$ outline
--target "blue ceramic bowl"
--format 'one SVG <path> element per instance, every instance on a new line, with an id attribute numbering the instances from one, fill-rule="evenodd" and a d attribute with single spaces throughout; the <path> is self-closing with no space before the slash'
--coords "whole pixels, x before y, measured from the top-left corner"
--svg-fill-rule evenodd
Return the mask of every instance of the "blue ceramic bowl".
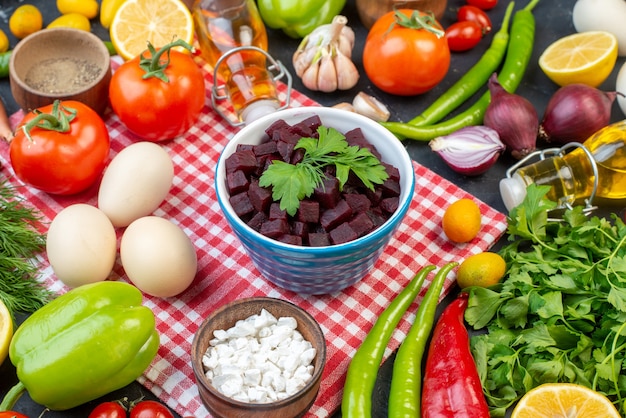
<path id="1" fill-rule="evenodd" d="M 259 119 L 245 127 L 235 135 L 223 150 L 217 165 L 215 179 L 218 202 L 228 222 L 254 264 L 265 278 L 283 288 L 302 294 L 329 294 L 338 292 L 358 282 L 371 270 L 408 211 L 414 190 L 415 177 L 411 159 L 403 145 L 393 134 L 373 120 L 352 112 L 332 108 L 318 107 L 303 107 L 282 110 Z M 343 133 L 360 126 L 369 142 L 377 148 L 384 162 L 391 164 L 399 170 L 401 191 L 398 209 L 383 225 L 366 235 L 348 243 L 323 247 L 309 247 L 286 244 L 262 235 L 243 222 L 235 212 L 229 202 L 229 195 L 226 185 L 225 159 L 235 152 L 238 144 L 258 144 L 265 139 L 265 129 L 281 118 L 291 125 L 314 115 L 319 116 L 324 126 L 332 127 Z"/>

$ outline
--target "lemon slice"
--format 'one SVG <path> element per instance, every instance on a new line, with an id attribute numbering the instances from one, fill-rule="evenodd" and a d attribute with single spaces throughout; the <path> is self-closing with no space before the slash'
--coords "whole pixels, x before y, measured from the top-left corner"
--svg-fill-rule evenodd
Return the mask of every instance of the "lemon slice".
<path id="1" fill-rule="evenodd" d="M 613 34 L 603 31 L 589 31 L 577 33 L 561 38 L 547 47 L 538 60 L 538 65 L 549 78 L 560 86 L 577 83 L 582 83 L 596 88 L 609 76 L 615 65 L 618 53 L 618 44 L 617 39 Z"/>
<path id="2" fill-rule="evenodd" d="M 0 299 L 0 365 L 5 360 L 8 354 L 10 342 L 12 338 L 13 334 L 13 325 L 12 318 L 5 304 Z"/>
<path id="3" fill-rule="evenodd" d="M 584 386 L 570 383 L 547 383 L 539 386 L 526 393 L 520 400 L 512 412 L 511 418 L 539 418 L 562 417 L 591 418 L 620 418 L 620 414 L 608 398 L 602 394 Z"/>
<path id="4" fill-rule="evenodd" d="M 126 60 L 132 59 L 147 49 L 148 41 L 157 49 L 177 39 L 181 39 L 192 45 L 194 32 L 193 18 L 187 6 L 180 0 L 126 0 L 119 8 L 113 18 L 110 28 L 110 35 L 114 48 L 121 57 Z"/>

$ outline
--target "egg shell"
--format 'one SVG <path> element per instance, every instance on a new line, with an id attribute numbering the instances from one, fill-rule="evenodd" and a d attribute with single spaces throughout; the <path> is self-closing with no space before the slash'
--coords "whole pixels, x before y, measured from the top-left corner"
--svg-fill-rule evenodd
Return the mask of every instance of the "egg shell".
<path id="1" fill-rule="evenodd" d="M 156 216 L 146 216 L 136 220 L 127 227 L 122 236 L 120 247 L 121 262 L 130 281 L 143 292 L 150 295 L 160 297 L 170 297 L 179 294 L 189 287 L 197 273 L 197 255 L 193 243 L 181 228 L 169 220 Z"/>
<path id="2" fill-rule="evenodd" d="M 94 206 L 80 203 L 68 206 L 59 212 L 53 219 L 47 232 L 46 249 L 48 260 L 57 278 L 70 288 L 86 284 L 106 280 L 110 274 L 115 263 L 117 248 L 117 239 L 114 227 L 106 215 L 100 210 Z"/>
<path id="3" fill-rule="evenodd" d="M 174 175 L 174 169 L 172 160 L 167 151 L 157 144 L 143 141 L 128 145 L 114 157 L 104 173 L 98 193 L 98 206 L 109 218 L 115 227 L 125 227 L 138 218 L 152 214 L 161 204 L 171 189 Z"/>

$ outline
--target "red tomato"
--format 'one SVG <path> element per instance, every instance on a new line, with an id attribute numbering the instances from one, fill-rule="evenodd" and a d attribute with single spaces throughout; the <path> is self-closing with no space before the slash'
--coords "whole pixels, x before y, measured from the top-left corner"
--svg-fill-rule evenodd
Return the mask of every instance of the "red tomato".
<path id="1" fill-rule="evenodd" d="M 126 410 L 120 403 L 111 401 L 109 402 L 104 402 L 95 407 L 89 415 L 88 418 L 127 418 Z"/>
<path id="2" fill-rule="evenodd" d="M 409 20 L 414 11 L 421 21 L 430 21 L 426 13 L 408 9 L 401 9 L 387 13 L 379 18 L 370 29 L 365 44 L 363 52 L 363 63 L 366 74 L 373 84 L 387 93 L 405 96 L 421 94 L 435 87 L 447 74 L 450 64 L 450 51 L 441 26 L 438 22 L 433 19 L 429 27 L 407 27 L 416 25 L 415 19 L 411 18 L 408 26 L 397 21 L 396 13 L 404 16 L 403 21 Z"/>
<path id="3" fill-rule="evenodd" d="M 483 35 L 481 26 L 477 23 L 472 21 L 463 21 L 459 22 L 456 22 L 449 26 L 446 31 L 446 36 L 450 50 L 457 52 L 466 51 L 475 47 L 480 41 Z"/>
<path id="4" fill-rule="evenodd" d="M 467 4 L 477 7 L 482 10 L 489 10 L 493 8 L 497 5 L 498 1 L 499 0 L 467 0 Z"/>
<path id="5" fill-rule="evenodd" d="M 29 417 L 23 414 L 11 411 L 3 411 L 5 412 L 0 412 L 0 418 L 29 418 Z"/>
<path id="6" fill-rule="evenodd" d="M 131 408 L 130 414 L 130 418 L 174 418 L 173 414 L 170 411 L 166 406 L 156 401 L 145 400 L 147 401 L 141 401 Z"/>
<path id="7" fill-rule="evenodd" d="M 481 9 L 477 7 L 469 5 L 465 5 L 460 7 L 457 13 L 457 21 L 472 21 L 478 23 L 482 27 L 483 35 L 489 33 L 492 28 L 492 24 L 491 20 L 487 14 Z"/>
<path id="8" fill-rule="evenodd" d="M 112 109 L 126 127 L 140 138 L 154 142 L 168 140 L 183 134 L 197 121 L 205 103 L 205 91 L 204 78 L 200 68 L 190 55 L 176 50 L 170 50 L 169 63 L 163 72 L 169 81 L 164 81 L 157 77 L 142 78 L 147 72 L 140 67 L 140 56 L 126 62 L 115 71 L 110 82 L 109 95 Z M 151 52 L 146 51 L 142 54 L 146 58 L 151 58 Z M 168 53 L 164 53 L 161 58 L 162 63 Z"/>
<path id="9" fill-rule="evenodd" d="M 41 107 L 36 112 L 67 116 L 71 108 L 77 113 L 69 123 L 69 130 L 65 133 L 36 126 L 29 130 L 30 139 L 22 128 L 39 114 L 33 111 L 26 114 L 16 131 L 15 136 L 10 145 L 10 160 L 16 175 L 21 181 L 33 187 L 51 194 L 70 195 L 83 191 L 96 182 L 102 173 L 109 155 L 110 141 L 106 125 L 96 112 L 81 102 L 73 101 L 57 102 L 56 113 L 54 104 Z"/>

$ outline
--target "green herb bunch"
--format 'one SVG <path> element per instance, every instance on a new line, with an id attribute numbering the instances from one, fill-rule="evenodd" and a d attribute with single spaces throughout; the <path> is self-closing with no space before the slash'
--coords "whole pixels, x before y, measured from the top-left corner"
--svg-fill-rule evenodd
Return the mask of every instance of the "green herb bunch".
<path id="1" fill-rule="evenodd" d="M 381 184 L 389 177 L 385 168 L 369 149 L 356 146 L 350 146 L 343 134 L 333 128 L 321 126 L 317 129 L 319 138 L 300 138 L 294 149 L 304 149 L 304 155 L 302 161 L 296 164 L 292 164 L 277 160 L 273 161 L 259 178 L 259 185 L 263 187 L 272 187 L 272 200 L 280 202 L 280 208 L 292 216 L 296 213 L 301 200 L 312 195 L 316 187 L 320 186 L 326 176 L 323 169 L 330 165 L 334 165 L 341 189 L 345 184 L 351 171 L 362 181 L 365 186 L 373 190 L 375 184 Z"/>
<path id="2" fill-rule="evenodd" d="M 49 301 L 52 295 L 37 279 L 39 275 L 39 267 L 36 263 L 36 256 L 45 248 L 45 236 L 37 230 L 40 220 L 40 214 L 34 209 L 26 205 L 15 187 L 0 181 L 0 298 L 14 316 L 15 312 L 32 313 Z"/>
<path id="3" fill-rule="evenodd" d="M 547 212 L 557 205 L 544 197 L 550 187 L 530 185 L 523 203 L 511 211 L 508 220 L 509 243 L 499 251 L 507 263 L 507 272 L 502 282 L 492 288 L 471 288 L 465 319 L 475 329 L 484 331 L 471 337 L 471 348 L 493 416 L 504 416 L 507 409 L 533 387 L 549 382 L 569 382 L 583 385 L 605 394 L 615 403 L 621 414 L 625 416 L 626 383 L 626 225 L 616 214 L 611 215 L 611 220 L 584 214 L 581 206 L 566 210 L 561 221 L 549 219 Z"/>

